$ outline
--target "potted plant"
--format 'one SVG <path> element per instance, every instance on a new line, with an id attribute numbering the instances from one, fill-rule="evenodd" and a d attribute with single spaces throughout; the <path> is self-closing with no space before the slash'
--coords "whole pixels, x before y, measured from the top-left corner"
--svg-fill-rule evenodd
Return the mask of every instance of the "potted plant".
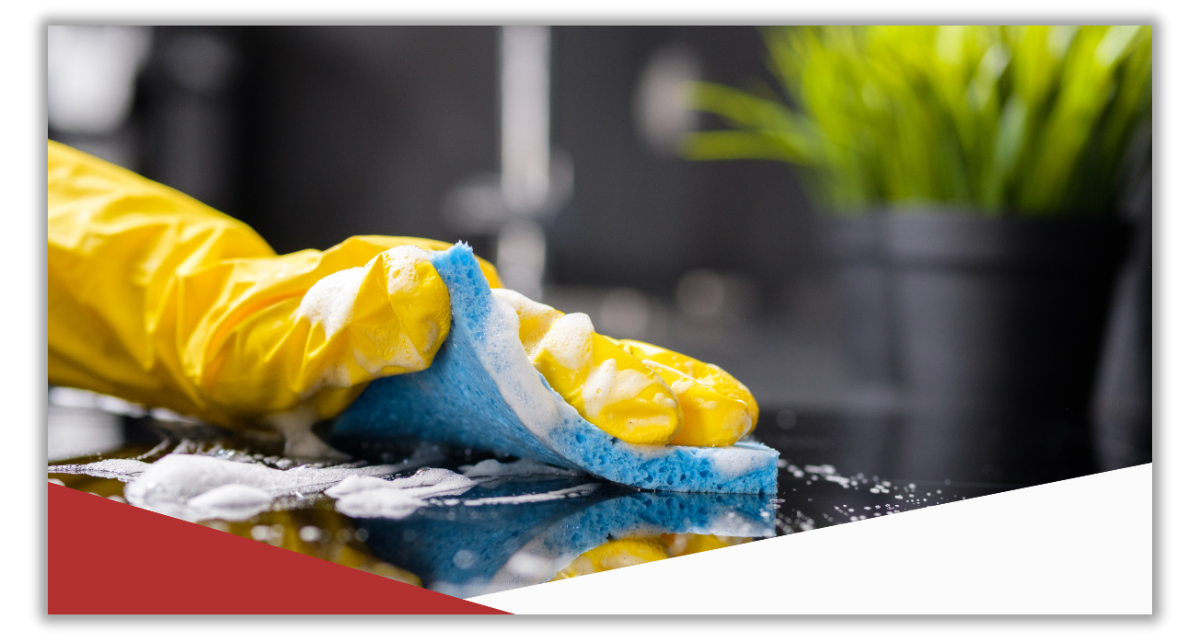
<path id="1" fill-rule="evenodd" d="M 875 305 L 888 311 L 884 348 L 894 350 L 896 373 L 909 409 L 915 413 L 977 418 L 1027 416 L 1080 418 L 1086 416 L 1113 279 L 1128 235 L 1119 218 L 1121 188 L 1130 173 L 1147 170 L 1149 154 L 1130 154 L 1131 147 L 1149 145 L 1151 61 L 1151 29 L 1137 26 L 883 26 L 875 27 L 779 27 L 763 29 L 769 67 L 782 93 L 761 79 L 743 89 L 698 82 L 693 93 L 694 108 L 721 116 L 729 128 L 693 133 L 685 142 L 684 155 L 694 160 L 771 159 L 793 164 L 810 193 L 834 221 L 832 238 L 841 242 L 845 274 L 880 293 Z M 860 346 L 872 336 L 861 331 L 851 342 Z"/>

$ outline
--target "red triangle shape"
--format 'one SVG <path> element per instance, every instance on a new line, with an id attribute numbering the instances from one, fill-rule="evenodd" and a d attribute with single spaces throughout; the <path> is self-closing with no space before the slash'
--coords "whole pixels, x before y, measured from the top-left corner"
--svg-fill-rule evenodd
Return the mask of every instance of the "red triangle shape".
<path id="1" fill-rule="evenodd" d="M 48 498 L 48 614 L 500 614 L 506 612 L 322 560 L 50 483 Z"/>

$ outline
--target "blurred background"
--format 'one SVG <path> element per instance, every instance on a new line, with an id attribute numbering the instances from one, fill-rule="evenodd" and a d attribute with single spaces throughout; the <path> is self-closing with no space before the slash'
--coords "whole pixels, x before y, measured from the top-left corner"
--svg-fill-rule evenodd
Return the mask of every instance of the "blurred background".
<path id="1" fill-rule="evenodd" d="M 787 63 L 786 45 L 804 60 L 817 60 L 821 52 L 752 27 L 141 27 L 51 26 L 47 34 L 48 136 L 163 182 L 251 225 L 280 253 L 331 246 L 354 234 L 388 234 L 466 241 L 499 267 L 508 286 L 565 311 L 589 313 L 600 333 L 644 340 L 718 364 L 747 384 L 763 407 L 759 437 L 812 462 L 898 477 L 1024 484 L 1150 461 L 1150 184 L 1148 115 L 1119 130 L 1082 127 L 1080 158 L 1103 157 L 1089 139 L 1120 146 L 1119 171 L 1062 178 L 1077 192 L 1099 195 L 1102 220 L 1056 220 L 1047 236 L 1029 217 L 992 231 L 961 215 L 949 222 L 873 214 L 888 207 L 967 208 L 970 196 L 840 199 L 827 172 L 813 171 L 800 113 L 827 118 L 888 97 L 887 85 L 854 85 L 854 69 L 843 68 L 833 85 L 806 90 L 837 97 L 850 86 L 852 101 L 820 106 L 801 87 L 816 71 Z M 970 76 L 957 91 L 1001 133 L 985 151 L 1013 166 L 1009 174 L 1052 175 L 1047 154 L 1003 141 L 1039 139 L 1038 117 L 1050 131 L 1119 111 L 1136 60 L 1137 32 L 1097 32 L 1087 60 L 1117 69 L 1107 85 L 1060 81 L 1048 96 L 1082 95 L 1074 112 L 1052 107 L 1040 116 L 1021 89 L 1020 52 L 1001 37 L 972 58 Z M 1066 75 L 1090 32 L 1053 32 L 1044 38 Z M 1025 196 L 1019 176 L 985 194 L 988 225 Z M 879 143 L 900 165 L 916 143 L 900 138 Z M 951 319 L 919 315 L 926 308 L 961 308 Z M 942 140 L 938 122 L 927 123 L 924 140 Z M 955 262 L 971 246 L 991 257 Z M 939 31 L 934 37 L 944 62 L 949 35 Z M 1005 91 L 1026 99 L 993 105 Z M 1147 150 L 1133 161 L 1126 149 L 1139 144 Z M 840 36 L 825 34 L 827 58 Z M 950 276 L 929 268 L 952 263 Z M 1093 94 L 1101 116 L 1086 110 Z M 971 162 L 950 153 L 952 167 Z M 68 402 L 50 413 L 76 411 Z M 850 207 L 872 215 L 845 216 Z M 996 89 L 980 84 L 989 72 Z"/>

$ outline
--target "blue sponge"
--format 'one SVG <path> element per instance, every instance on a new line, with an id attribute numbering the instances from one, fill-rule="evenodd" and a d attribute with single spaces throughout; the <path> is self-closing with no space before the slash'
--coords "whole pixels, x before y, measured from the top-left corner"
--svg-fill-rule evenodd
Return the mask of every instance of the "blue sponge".
<path id="1" fill-rule="evenodd" d="M 426 371 L 377 379 L 333 422 L 333 437 L 371 441 L 408 442 L 431 441 L 513 455 L 585 472 L 612 481 L 637 488 L 689 492 L 775 494 L 778 451 L 757 443 L 740 443 L 727 447 L 703 447 L 632 445 L 608 434 L 583 419 L 546 381 L 530 362 L 518 338 L 518 318 L 510 306 L 495 300 L 470 248 L 462 243 L 444 251 L 430 253 L 430 260 L 449 289 L 453 322 L 446 340 L 430 367 Z"/>

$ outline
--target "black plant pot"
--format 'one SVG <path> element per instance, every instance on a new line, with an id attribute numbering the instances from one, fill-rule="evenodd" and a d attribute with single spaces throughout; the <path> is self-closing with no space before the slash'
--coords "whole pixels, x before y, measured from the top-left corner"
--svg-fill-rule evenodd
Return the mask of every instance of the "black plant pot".
<path id="1" fill-rule="evenodd" d="M 891 276 L 894 331 L 899 380 L 910 417 L 1011 423 L 1018 420 L 1086 422 L 1115 275 L 1127 245 L 1128 228 L 1116 222 L 996 220 L 966 215 L 903 212 L 880 217 L 882 250 Z"/>
<path id="2" fill-rule="evenodd" d="M 826 219 L 822 225 L 823 245 L 830 262 L 830 282 L 834 289 L 838 329 L 848 377 L 857 386 L 894 387 L 897 378 L 891 303 L 893 294 L 892 279 L 883 251 L 883 217 L 876 215 L 862 215 L 849 218 Z"/>
<path id="3" fill-rule="evenodd" d="M 1004 481 L 1070 477 L 1094 471 L 1095 436 L 1088 431 L 1089 401 L 1093 393 L 1116 274 L 1130 236 L 1127 226 L 1117 222 L 992 220 L 964 214 L 900 212 L 827 221 L 823 241 L 832 261 L 832 277 L 840 313 L 838 325 L 851 378 L 860 389 L 871 385 L 895 387 L 899 400 L 879 437 L 889 439 L 889 472 L 899 477 L 980 481 Z"/>

